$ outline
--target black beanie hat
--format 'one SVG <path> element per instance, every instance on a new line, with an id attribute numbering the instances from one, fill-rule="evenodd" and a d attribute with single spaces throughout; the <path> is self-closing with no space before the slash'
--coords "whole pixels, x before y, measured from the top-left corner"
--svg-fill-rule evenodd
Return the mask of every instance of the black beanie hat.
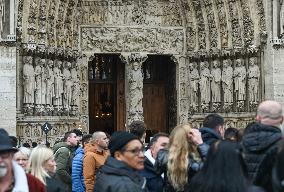
<path id="1" fill-rule="evenodd" d="M 120 132 L 114 132 L 111 137 L 110 140 L 109 145 L 109 149 L 112 157 L 113 156 L 115 152 L 120 150 L 129 142 L 136 139 L 140 141 L 138 137 L 128 132 L 122 131 L 118 131 Z"/>

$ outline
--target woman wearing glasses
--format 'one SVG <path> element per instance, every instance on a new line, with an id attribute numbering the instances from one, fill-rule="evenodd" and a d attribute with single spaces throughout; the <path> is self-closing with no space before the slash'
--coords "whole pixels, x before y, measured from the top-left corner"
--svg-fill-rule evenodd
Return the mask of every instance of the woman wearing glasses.
<path id="1" fill-rule="evenodd" d="M 112 156 L 108 157 L 104 165 L 98 171 L 94 187 L 94 192 L 146 192 L 146 179 L 140 176 L 137 171 L 144 169 L 144 156 L 143 152 L 144 150 L 142 142 L 134 135 L 130 133 L 126 132 L 115 132 L 112 136 L 109 143 L 109 147 L 111 155 Z"/>

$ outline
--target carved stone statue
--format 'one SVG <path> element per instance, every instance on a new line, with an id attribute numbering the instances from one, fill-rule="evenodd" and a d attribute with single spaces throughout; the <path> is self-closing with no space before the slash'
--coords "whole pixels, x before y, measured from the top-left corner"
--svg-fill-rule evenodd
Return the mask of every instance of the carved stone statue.
<path id="1" fill-rule="evenodd" d="M 79 102 L 80 88 L 80 80 L 78 74 L 79 69 L 78 65 L 75 60 L 72 64 L 71 75 L 73 83 L 72 88 L 72 94 L 71 101 L 71 105 L 75 106 L 79 106 Z"/>
<path id="2" fill-rule="evenodd" d="M 224 95 L 224 101 L 225 105 L 227 103 L 229 104 L 233 102 L 233 69 L 231 65 L 232 65 L 231 60 L 227 59 L 223 61 L 222 79 L 222 84 Z"/>
<path id="3" fill-rule="evenodd" d="M 210 80 L 211 76 L 208 66 L 209 68 L 209 64 L 208 61 L 202 61 L 200 64 L 201 67 L 200 72 L 200 83 L 199 81 L 200 86 L 201 98 L 201 103 L 204 104 L 208 104 L 210 101 Z"/>
<path id="4" fill-rule="evenodd" d="M 257 62 L 257 58 L 255 57 L 253 57 L 249 59 L 248 79 L 249 93 L 249 101 L 253 103 L 257 103 L 258 101 L 259 89 L 259 85 L 260 71 Z"/>
<path id="5" fill-rule="evenodd" d="M 245 86 L 246 84 L 246 69 L 241 59 L 237 59 L 236 62 L 236 66 L 233 74 L 235 89 L 236 100 L 238 101 L 242 101 L 245 100 L 246 92 Z"/>
<path id="6" fill-rule="evenodd" d="M 46 86 L 47 84 L 46 93 L 47 91 L 46 98 L 46 104 L 51 106 L 52 104 L 52 100 L 55 95 L 54 86 L 54 79 L 53 64 L 53 60 L 49 60 L 51 59 L 47 60 L 46 77 Z"/>
<path id="7" fill-rule="evenodd" d="M 62 102 L 63 86 L 63 75 L 61 71 L 62 63 L 62 61 L 58 60 L 55 61 L 54 72 L 54 87 L 55 85 L 54 104 L 56 106 L 62 106 Z"/>
<path id="8" fill-rule="evenodd" d="M 72 87 L 73 83 L 72 82 L 70 69 L 71 67 L 71 63 L 69 62 L 64 62 L 63 75 L 63 83 L 64 87 L 63 98 L 63 105 L 65 110 L 69 111 L 71 104 L 72 91 Z"/>
<path id="9" fill-rule="evenodd" d="M 188 91 L 189 91 L 190 102 L 190 106 L 192 106 L 196 111 L 198 104 L 198 85 L 200 80 L 200 76 L 197 67 L 197 63 L 195 62 L 193 62 L 189 64 L 189 87 Z"/>
<path id="10" fill-rule="evenodd" d="M 32 64 L 32 57 L 30 56 L 24 56 L 23 59 L 24 63 L 23 70 L 23 76 L 24 98 L 23 103 L 28 104 L 34 104 L 34 98 L 35 80 L 35 73 L 34 68 Z"/>
<path id="11" fill-rule="evenodd" d="M 218 60 L 214 60 L 213 63 L 213 67 L 211 72 L 212 78 L 211 86 L 212 96 L 212 102 L 218 103 L 221 102 L 221 75 L 220 62 Z"/>
<path id="12" fill-rule="evenodd" d="M 36 64 L 35 69 L 35 104 L 39 105 L 42 104 L 42 88 L 43 90 L 42 83 L 43 79 L 42 78 L 43 69 L 43 65 L 40 60 L 41 60 L 38 56 L 35 60 L 35 66 Z"/>
<path id="13" fill-rule="evenodd" d="M 136 61 L 135 60 L 132 64 L 132 69 L 130 73 L 129 85 L 130 91 L 130 95 L 131 99 L 130 104 L 132 108 L 143 111 L 142 106 L 142 100 L 139 95 L 142 91 L 143 85 L 143 76 L 141 68 L 142 64 L 143 63 L 139 63 Z"/>

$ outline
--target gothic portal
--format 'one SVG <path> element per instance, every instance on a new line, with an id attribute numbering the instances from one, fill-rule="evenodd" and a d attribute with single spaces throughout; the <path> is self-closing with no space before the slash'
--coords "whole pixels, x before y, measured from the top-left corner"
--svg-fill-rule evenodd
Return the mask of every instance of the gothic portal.
<path id="1" fill-rule="evenodd" d="M 79 126 L 84 132 L 125 130 L 125 125 L 134 120 L 144 120 L 153 131 L 169 131 L 178 123 L 190 122 L 199 127 L 203 117 L 208 113 L 217 112 L 225 116 L 227 126 L 242 128 L 253 119 L 257 105 L 261 100 L 269 98 L 284 102 L 284 84 L 278 79 L 284 71 L 282 55 L 283 42 L 282 37 L 282 1 L 247 0 L 40 0 L 1 0 L 0 5 L 0 67 L 1 76 L 0 103 L 2 107 L 2 115 L 1 126 L 7 128 L 9 132 L 20 137 L 22 141 L 40 141 L 44 136 L 40 126 L 48 121 L 53 127 L 47 138 L 53 143 L 66 131 Z"/>

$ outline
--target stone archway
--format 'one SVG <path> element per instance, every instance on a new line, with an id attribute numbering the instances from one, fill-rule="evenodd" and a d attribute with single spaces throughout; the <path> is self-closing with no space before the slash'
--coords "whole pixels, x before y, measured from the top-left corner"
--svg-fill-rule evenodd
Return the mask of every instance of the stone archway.
<path id="1" fill-rule="evenodd" d="M 95 0 L 89 1 L 68 0 L 64 1 L 50 0 L 24 0 L 19 2 L 17 22 L 17 40 L 20 44 L 18 56 L 19 84 L 23 85 L 23 75 L 22 70 L 24 63 L 22 58 L 28 57 L 43 59 L 60 60 L 64 62 L 75 61 L 79 64 L 78 72 L 80 79 L 80 88 L 83 92 L 80 98 L 78 109 L 79 113 L 74 116 L 50 115 L 52 116 L 28 115 L 24 110 L 27 103 L 20 101 L 23 94 L 18 96 L 18 131 L 24 138 L 35 139 L 26 135 L 23 127 L 27 127 L 32 122 L 39 124 L 47 120 L 51 119 L 56 127 L 52 133 L 52 138 L 55 138 L 63 132 L 79 124 L 85 125 L 84 130 L 88 130 L 88 99 L 86 92 L 88 84 L 86 76 L 88 68 L 86 56 L 95 53 L 121 53 L 126 63 L 127 76 L 132 74 L 131 66 L 138 61 L 139 65 L 145 58 L 147 54 L 165 54 L 172 55 L 177 67 L 177 113 L 178 123 L 192 120 L 198 122 L 203 113 L 211 112 L 217 107 L 216 112 L 225 112 L 219 109 L 219 104 L 223 107 L 227 101 L 223 96 L 213 104 L 211 95 L 201 100 L 190 101 L 190 88 L 188 84 L 189 68 L 190 63 L 197 61 L 195 69 L 201 74 L 201 66 L 206 65 L 210 73 L 215 59 L 220 63 L 220 70 L 224 69 L 223 64 L 226 59 L 230 59 L 235 67 L 238 57 L 242 59 L 242 64 L 246 71 L 250 71 L 249 59 L 256 56 L 260 73 L 263 65 L 262 46 L 266 39 L 266 32 L 263 1 L 251 0 L 247 1 L 237 0 L 219 0 L 215 1 L 207 0 L 202 1 L 196 0 L 161 1 L 157 0 L 137 1 L 107 1 Z M 238 122 L 251 117 L 250 101 L 246 101 L 244 110 L 238 111 L 243 113 L 243 119 L 234 118 L 236 106 L 226 112 L 228 121 Z M 127 121 L 141 118 L 141 106 L 139 102 L 137 109 L 133 111 L 131 101 L 127 109 Z M 262 73 L 260 74 L 257 86 L 260 91 L 258 97 L 252 97 L 254 103 L 258 103 L 263 97 Z M 250 98 L 250 92 L 246 89 L 245 98 Z M 71 125 L 66 125 L 59 122 L 68 120 Z M 32 66 L 34 70 L 39 64 L 33 61 Z M 246 83 L 248 84 L 250 76 L 246 76 Z M 196 90 L 200 97 L 200 86 Z M 18 92 L 23 92 L 19 85 Z M 225 93 L 222 88 L 220 94 Z M 35 138 L 41 138 L 40 134 Z M 25 128 L 30 130 L 35 128 Z"/>

